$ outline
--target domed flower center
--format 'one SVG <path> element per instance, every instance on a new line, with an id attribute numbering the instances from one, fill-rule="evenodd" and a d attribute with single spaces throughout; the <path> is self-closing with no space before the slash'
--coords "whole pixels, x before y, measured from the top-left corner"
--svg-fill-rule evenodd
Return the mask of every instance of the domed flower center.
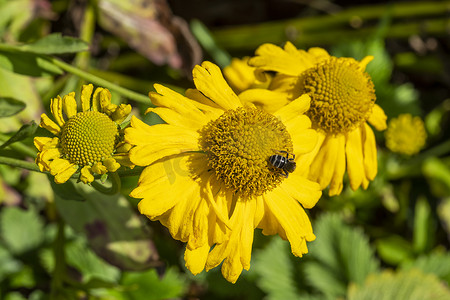
<path id="1" fill-rule="evenodd" d="M 292 153 L 293 147 L 291 138 L 283 123 L 274 116 L 255 108 L 245 108 L 241 107 L 234 110 L 229 110 L 216 120 L 210 122 L 201 129 L 200 147 L 208 154 L 208 165 L 224 183 L 226 187 L 245 196 L 258 196 L 274 188 L 282 182 L 283 178 L 278 171 L 272 167 L 269 161 L 270 156 L 277 154 L 280 150 Z"/>
<path id="2" fill-rule="evenodd" d="M 117 125 L 105 114 L 95 111 L 89 111 L 87 112 L 80 112 L 68 120 L 63 126 L 61 134 L 61 146 L 64 157 L 72 163 L 85 166 L 90 165 L 96 162 L 100 162 L 104 159 L 109 157 L 113 154 L 119 135 Z"/>
<path id="3" fill-rule="evenodd" d="M 306 71 L 304 79 L 304 92 L 310 95 L 311 99 L 311 105 L 308 114 L 315 128 L 324 130 L 327 133 L 344 133 L 350 131 L 364 122 L 369 118 L 376 98 L 373 84 L 369 75 L 361 69 L 357 61 L 351 58 L 341 58 L 331 57 L 331 58 Z"/>

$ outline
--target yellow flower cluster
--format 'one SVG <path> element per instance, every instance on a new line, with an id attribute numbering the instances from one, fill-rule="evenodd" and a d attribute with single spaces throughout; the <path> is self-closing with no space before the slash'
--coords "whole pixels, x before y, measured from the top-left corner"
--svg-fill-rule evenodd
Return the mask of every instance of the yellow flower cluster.
<path id="1" fill-rule="evenodd" d="M 424 124 L 421 118 L 417 116 L 415 117 L 409 114 L 402 114 L 395 118 L 391 119 L 385 132 L 386 141 L 386 145 L 391 151 L 409 156 L 416 154 L 425 146 L 427 135 Z"/>
<path id="2" fill-rule="evenodd" d="M 74 94 L 52 100 L 52 112 L 57 124 L 43 113 L 41 125 L 56 136 L 35 138 L 36 147 L 40 150 L 36 161 L 42 170 L 51 172 L 58 183 L 65 182 L 78 170 L 82 182 L 93 182 L 95 174 L 114 172 L 122 165 L 144 167 L 137 186 L 129 195 L 142 200 L 137 205 L 141 213 L 167 227 L 174 238 L 186 243 L 185 258 L 187 268 L 194 274 L 213 268 L 221 264 L 222 274 L 230 282 L 236 282 L 243 269 L 249 270 L 254 230 L 259 227 L 265 235 L 277 235 L 289 241 L 293 255 L 300 256 L 308 252 L 307 243 L 315 239 L 310 222 L 305 210 L 313 207 L 326 187 L 330 195 L 339 195 L 343 189 L 344 173 L 348 174 L 350 186 L 354 191 L 361 186 L 365 189 L 377 174 L 377 152 L 374 133 L 369 123 L 378 130 L 386 129 L 386 117 L 383 111 L 375 102 L 374 87 L 370 77 L 365 71 L 366 65 L 374 58 L 369 56 L 359 61 L 349 58 L 332 57 L 322 48 L 312 48 L 307 51 L 296 49 L 290 42 L 283 48 L 270 44 L 259 46 L 254 57 L 234 60 L 223 72 L 213 63 L 204 62 L 193 69 L 194 89 L 188 89 L 184 96 L 157 83 L 149 96 L 155 108 L 146 110 L 158 114 L 166 123 L 150 126 L 133 115 L 129 125 L 123 130 L 118 126 L 130 112 L 130 106 L 111 104 L 109 91 L 98 88 L 90 101 L 93 86 L 85 86 L 81 94 L 81 112 L 77 112 Z"/>

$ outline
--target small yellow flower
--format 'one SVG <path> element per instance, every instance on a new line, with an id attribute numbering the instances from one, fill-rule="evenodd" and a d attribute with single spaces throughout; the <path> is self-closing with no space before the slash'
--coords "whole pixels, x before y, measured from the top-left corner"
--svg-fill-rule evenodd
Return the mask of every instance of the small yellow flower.
<path id="1" fill-rule="evenodd" d="M 132 106 L 123 104 L 118 106 L 111 103 L 111 94 L 107 89 L 101 88 L 96 89 L 91 100 L 94 85 L 90 84 L 82 86 L 81 99 L 81 111 L 78 111 L 74 92 L 70 93 L 62 98 L 58 96 L 51 100 L 51 111 L 55 121 L 49 118 L 46 114 L 42 114 L 40 126 L 52 133 L 55 137 L 34 137 L 34 144 L 39 151 L 37 155 L 36 162 L 41 171 L 47 171 L 54 175 L 55 183 L 65 183 L 75 172 L 80 171 L 79 179 L 86 184 L 94 181 L 94 174 L 104 174 L 108 172 L 114 172 L 122 165 L 133 167 L 127 153 L 130 147 L 123 140 L 123 131 L 119 126 L 129 114 Z"/>
<path id="2" fill-rule="evenodd" d="M 244 57 L 241 59 L 237 58 L 233 58 L 229 66 L 225 67 L 223 70 L 223 74 L 228 83 L 237 94 L 248 89 L 253 88 L 264 88 L 268 86 L 270 82 L 270 78 L 267 74 L 262 72 L 255 74 L 256 68 L 249 65 L 248 64 L 249 57 Z"/>
<path id="3" fill-rule="evenodd" d="M 425 145 L 427 135 L 424 124 L 421 118 L 417 116 L 415 118 L 410 114 L 402 114 L 395 118 L 391 119 L 385 132 L 386 146 L 393 152 L 394 152 L 410 156 L 419 152 Z"/>
<path id="4" fill-rule="evenodd" d="M 306 113 L 312 121 L 312 127 L 319 132 L 319 140 L 315 149 L 299 163 L 299 167 L 304 170 L 310 180 L 317 181 L 323 189 L 329 186 L 329 195 L 336 195 L 341 193 L 343 186 L 343 179 L 346 169 L 350 182 L 350 186 L 354 191 L 361 186 L 366 189 L 370 180 L 373 180 L 377 172 L 377 154 L 374 134 L 367 121 L 378 130 L 384 130 L 386 126 L 386 117 L 383 111 L 375 102 L 374 86 L 370 77 L 365 71 L 365 67 L 374 57 L 368 56 L 359 62 L 351 58 L 339 58 L 331 56 L 322 48 L 312 48 L 307 51 L 296 49 L 289 41 L 283 49 L 271 44 L 264 44 L 257 49 L 256 56 L 250 59 L 249 64 L 254 66 L 264 71 L 272 71 L 277 72 L 270 85 L 269 90 L 265 92 L 267 100 L 263 108 L 269 111 L 273 111 L 289 103 L 300 95 L 306 94 L 311 97 L 311 107 Z M 239 95 L 244 102 L 258 103 L 262 101 L 245 92 Z"/>
<path id="5" fill-rule="evenodd" d="M 265 235 L 277 234 L 290 241 L 292 251 L 297 257 L 307 252 L 306 242 L 315 239 L 309 219 L 304 210 L 314 206 L 321 194 L 319 185 L 308 180 L 295 171 L 285 177 L 283 172 L 272 165 L 269 160 L 271 156 L 286 151 L 297 160 L 314 148 L 318 134 L 310 128 L 310 119 L 303 114 L 309 107 L 309 96 L 304 95 L 272 114 L 267 113 L 251 104 L 245 106 L 225 81 L 219 68 L 210 62 L 205 62 L 200 66 L 196 66 L 192 72 L 196 89 L 191 89 L 183 96 L 161 85 L 155 85 L 156 92 L 149 95 L 156 108 L 147 110 L 158 114 L 167 124 L 149 126 L 132 116 L 131 127 L 125 130 L 125 140 L 134 146 L 130 151 L 130 159 L 136 165 L 147 166 L 141 174 L 137 187 L 130 195 L 141 200 L 138 207 L 140 212 L 152 220 L 158 220 L 167 227 L 174 238 L 186 243 L 185 259 L 187 267 L 194 275 L 222 264 L 222 274 L 229 281 L 235 283 L 243 269 L 249 270 L 254 229 L 262 228 Z"/>

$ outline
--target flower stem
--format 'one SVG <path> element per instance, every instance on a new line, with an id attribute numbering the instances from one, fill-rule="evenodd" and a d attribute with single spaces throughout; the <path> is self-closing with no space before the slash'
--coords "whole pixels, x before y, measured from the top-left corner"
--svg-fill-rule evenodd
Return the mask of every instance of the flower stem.
<path id="1" fill-rule="evenodd" d="M 61 218 L 59 218 L 57 223 L 58 227 L 57 235 L 55 241 L 54 240 L 53 252 L 55 260 L 55 265 L 54 269 L 51 283 L 51 287 L 50 300 L 60 299 L 59 295 L 63 287 L 63 282 L 65 275 L 66 268 L 65 261 L 65 254 L 64 250 L 65 242 L 64 227 L 64 223 Z"/>
<path id="2" fill-rule="evenodd" d="M 26 169 L 32 171 L 40 172 L 39 167 L 33 162 L 29 162 L 13 158 L 0 156 L 0 164 L 3 164 L 8 165 L 14 167 L 18 167 L 24 169 Z"/>
<path id="3" fill-rule="evenodd" d="M 78 76 L 92 83 L 94 83 L 102 87 L 109 89 L 118 93 L 129 99 L 137 102 L 141 102 L 152 106 L 149 97 L 143 95 L 133 91 L 127 89 L 112 83 L 99 77 L 82 70 L 64 62 L 56 58 L 50 57 L 49 56 L 49 60 L 54 64 L 67 72 Z"/>
<path id="4" fill-rule="evenodd" d="M 118 172 L 112 172 L 114 173 L 109 173 L 109 177 L 111 180 L 112 185 L 108 188 L 105 187 L 101 184 L 94 180 L 91 184 L 95 189 L 104 194 L 111 195 L 117 194 L 120 191 L 121 187 L 121 182 L 120 178 L 117 173 Z"/>

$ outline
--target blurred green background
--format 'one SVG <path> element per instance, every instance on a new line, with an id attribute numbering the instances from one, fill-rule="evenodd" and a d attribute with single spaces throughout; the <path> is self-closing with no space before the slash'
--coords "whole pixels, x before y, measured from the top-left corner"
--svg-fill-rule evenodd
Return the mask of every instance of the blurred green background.
<path id="1" fill-rule="evenodd" d="M 69 1 L 27 0 L 0 0 L 0 299 L 116 299 L 120 300 L 161 299 L 450 299 L 450 253 L 450 135 L 449 131 L 450 91 L 450 1 L 380 1 L 236 0 L 154 1 L 85 0 Z M 328 197 L 327 192 L 309 213 L 317 239 L 308 245 L 310 254 L 296 259 L 290 252 L 289 245 L 277 236 L 265 237 L 256 229 L 250 272 L 245 270 L 234 286 L 223 279 L 218 268 L 193 276 L 185 270 L 183 258 L 184 245 L 172 239 L 165 227 L 138 214 L 137 200 L 126 196 L 137 183 L 138 172 L 122 178 L 121 193 L 110 197 L 74 181 L 57 186 L 51 177 L 35 171 L 33 135 L 45 132 L 37 126 L 41 113 L 47 111 L 50 98 L 73 91 L 79 93 L 81 85 L 90 82 L 111 89 L 115 103 L 130 103 L 147 123 L 155 124 L 161 121 L 156 115 L 142 115 L 151 103 L 146 96 L 156 81 L 181 92 L 192 86 L 191 68 L 205 59 L 226 67 L 232 57 L 251 56 L 261 43 L 283 44 L 291 40 L 298 48 L 323 47 L 335 56 L 348 56 L 360 59 L 369 54 L 376 58 L 366 67 L 375 84 L 377 100 L 390 119 L 406 112 L 424 119 L 428 137 L 425 148 L 417 155 L 406 156 L 390 152 L 386 147 L 383 133 L 377 133 L 379 172 L 367 190 L 352 191 L 347 187 L 338 197 Z"/>

